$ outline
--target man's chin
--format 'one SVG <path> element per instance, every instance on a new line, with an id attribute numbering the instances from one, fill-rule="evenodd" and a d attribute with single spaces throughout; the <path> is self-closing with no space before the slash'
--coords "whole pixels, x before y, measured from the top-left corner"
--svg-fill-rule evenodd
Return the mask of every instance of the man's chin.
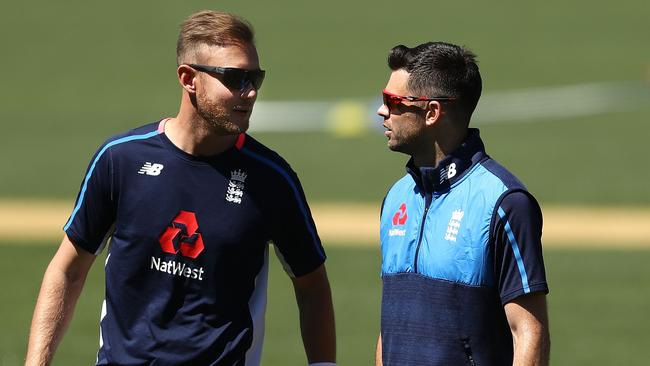
<path id="1" fill-rule="evenodd" d="M 249 122 L 247 119 L 245 122 L 241 122 L 236 124 L 235 125 L 236 134 L 239 134 L 247 132 L 249 128 Z"/>
<path id="2" fill-rule="evenodd" d="M 387 146 L 391 151 L 396 152 L 402 153 L 404 154 L 411 155 L 403 144 L 399 144 L 392 142 L 394 141 L 389 140 L 387 143 Z"/>
<path id="3" fill-rule="evenodd" d="M 239 121 L 236 123 L 229 121 L 219 120 L 221 121 L 210 121 L 209 124 L 213 132 L 219 135 L 237 135 L 243 133 L 247 131 L 249 127 L 249 121 Z"/>
<path id="4" fill-rule="evenodd" d="M 400 152 L 400 145 L 389 139 L 387 142 L 387 147 L 392 151 Z"/>
<path id="5" fill-rule="evenodd" d="M 249 129 L 250 121 L 250 115 L 249 113 L 243 114 L 244 113 L 239 114 L 238 115 L 236 111 L 234 116 L 233 114 L 230 119 L 229 124 L 235 128 L 238 132 L 239 133 L 244 133 Z"/>

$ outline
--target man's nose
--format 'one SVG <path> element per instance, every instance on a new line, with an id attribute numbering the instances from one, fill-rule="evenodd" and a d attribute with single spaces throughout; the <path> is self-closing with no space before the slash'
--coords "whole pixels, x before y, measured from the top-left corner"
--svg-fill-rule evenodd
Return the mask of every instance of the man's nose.
<path id="1" fill-rule="evenodd" d="M 245 99 L 255 99 L 257 95 L 258 92 L 251 82 L 247 82 L 243 89 L 242 88 L 240 96 Z"/>
<path id="2" fill-rule="evenodd" d="M 380 104 L 382 105 L 378 108 L 377 113 L 380 117 L 381 116 L 385 118 L 388 118 L 390 114 L 390 112 L 388 108 L 385 104 Z"/>

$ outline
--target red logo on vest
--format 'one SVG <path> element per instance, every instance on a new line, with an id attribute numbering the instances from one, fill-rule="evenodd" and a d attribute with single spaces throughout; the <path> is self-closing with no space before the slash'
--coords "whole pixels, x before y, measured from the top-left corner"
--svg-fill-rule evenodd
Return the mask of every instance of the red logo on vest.
<path id="1" fill-rule="evenodd" d="M 159 238 L 159 242 L 163 251 L 172 254 L 176 254 L 180 251 L 183 256 L 195 259 L 204 249 L 204 245 L 201 234 L 197 232 L 198 228 L 198 224 L 195 213 L 181 210 Z"/>
<path id="2" fill-rule="evenodd" d="M 407 212 L 407 207 L 405 203 L 402 203 L 399 209 L 398 210 L 394 215 L 392 221 L 393 225 L 404 225 L 406 222 L 408 217 Z"/>

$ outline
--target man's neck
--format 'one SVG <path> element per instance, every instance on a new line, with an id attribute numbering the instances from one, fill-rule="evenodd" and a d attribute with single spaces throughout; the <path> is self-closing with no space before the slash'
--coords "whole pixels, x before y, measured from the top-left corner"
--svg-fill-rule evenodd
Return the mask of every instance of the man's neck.
<path id="1" fill-rule="evenodd" d="M 432 149 L 428 149 L 427 151 L 416 154 L 413 155 L 413 163 L 418 167 L 436 167 L 439 163 L 439 162 L 445 158 L 445 153 L 441 151 L 439 147 L 436 142 Z"/>
<path id="2" fill-rule="evenodd" d="M 436 139 L 431 146 L 424 151 L 412 155 L 415 166 L 420 167 L 437 167 L 441 161 L 456 150 L 463 142 L 467 138 L 468 131 L 466 128 L 462 133 L 446 133 L 443 138 Z"/>
<path id="3" fill-rule="evenodd" d="M 165 133 L 171 142 L 177 147 L 187 153 L 196 156 L 211 156 L 220 154 L 235 145 L 238 135 L 220 135 L 215 133 L 207 124 L 207 122 L 200 120 L 200 117 L 190 114 L 184 114 L 182 110 L 176 118 L 170 119 L 165 126 Z"/>

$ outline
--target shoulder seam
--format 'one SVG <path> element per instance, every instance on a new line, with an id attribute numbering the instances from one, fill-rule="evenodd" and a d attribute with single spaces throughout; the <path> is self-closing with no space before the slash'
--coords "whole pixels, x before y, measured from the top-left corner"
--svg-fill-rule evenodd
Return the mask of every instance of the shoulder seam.
<path id="1" fill-rule="evenodd" d="M 518 192 L 522 192 L 530 196 L 532 196 L 526 189 L 519 187 L 513 189 L 509 188 L 500 195 L 495 202 L 495 205 L 491 217 L 491 221 L 489 229 L 489 242 L 494 244 L 495 239 L 493 236 L 495 226 L 499 220 L 500 216 L 497 211 L 501 208 L 501 204 L 507 195 Z"/>
<path id="2" fill-rule="evenodd" d="M 527 189 L 523 183 L 515 175 L 492 158 L 487 158 L 478 163 L 483 167 L 502 183 L 508 190 L 520 188 L 520 187 L 527 191 Z M 490 163 L 495 164 L 504 171 L 508 176 L 503 178 L 499 173 L 495 172 L 493 167 L 491 167 L 485 163 Z M 509 182 L 504 179 L 509 177 L 511 178 Z"/>
<path id="3" fill-rule="evenodd" d="M 244 145 L 240 151 L 248 156 L 249 156 L 268 166 L 272 169 L 279 173 L 281 177 L 285 179 L 293 192 L 306 224 L 309 232 L 311 234 L 313 242 L 318 252 L 321 256 L 325 257 L 325 254 L 320 246 L 320 242 L 316 233 L 315 225 L 309 220 L 310 216 L 306 207 L 306 200 L 301 199 L 301 195 L 296 184 L 289 174 L 287 168 L 282 166 L 277 162 L 267 157 L 261 155 L 252 151 Z M 280 156 L 276 153 L 275 153 L 278 157 Z"/>
<path id="4" fill-rule="evenodd" d="M 74 209 L 68 221 L 64 227 L 64 231 L 68 229 L 71 224 L 83 201 L 87 187 L 88 182 L 92 174 L 97 163 L 103 154 L 110 148 L 116 145 L 137 140 L 144 140 L 160 134 L 157 130 L 153 131 L 145 134 L 127 136 L 113 140 L 105 144 L 96 155 L 83 182 L 80 194 Z"/>

